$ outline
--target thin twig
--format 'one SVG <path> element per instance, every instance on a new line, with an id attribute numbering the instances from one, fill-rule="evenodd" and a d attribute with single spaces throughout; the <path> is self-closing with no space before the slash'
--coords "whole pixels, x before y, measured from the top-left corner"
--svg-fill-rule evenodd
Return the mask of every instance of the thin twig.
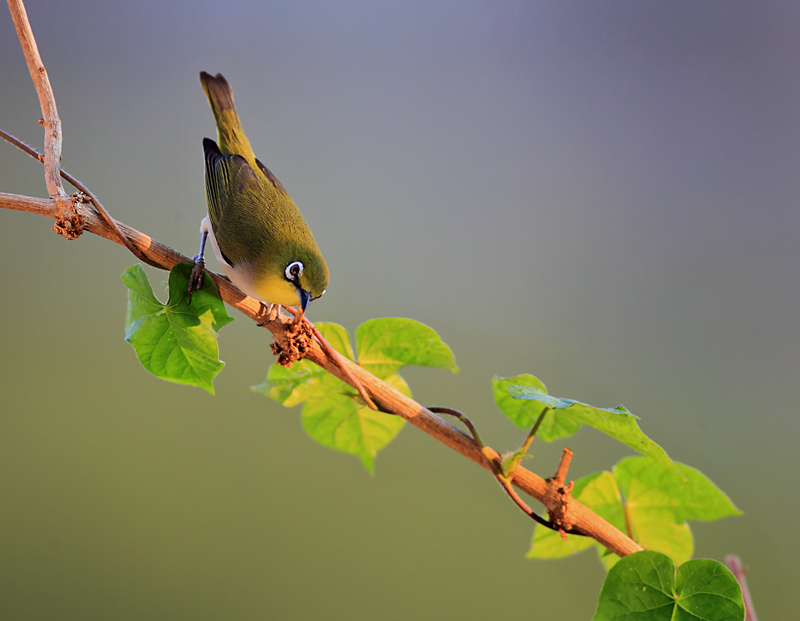
<path id="1" fill-rule="evenodd" d="M 559 486 L 563 486 L 565 481 L 573 453 L 570 449 L 564 448 L 562 454 L 560 461 L 553 479 L 554 483 L 558 484 Z"/>
<path id="2" fill-rule="evenodd" d="M 43 117 L 42 124 L 45 128 L 44 154 L 43 159 L 45 170 L 45 181 L 50 197 L 59 200 L 67 197 L 61 184 L 59 174 L 61 155 L 62 132 L 52 88 L 45 68 L 42 62 L 24 5 L 22 0 L 8 0 L 9 9 L 17 32 L 30 74 L 37 92 Z"/>
<path id="3" fill-rule="evenodd" d="M 552 530 L 559 531 L 559 528 L 553 525 L 551 521 L 544 518 L 530 508 L 519 496 L 513 488 L 506 477 L 496 471 L 493 471 L 496 479 L 509 496 L 519 507 L 526 514 L 539 524 Z"/>
<path id="4" fill-rule="evenodd" d="M 142 253 L 138 250 L 128 238 L 123 235 L 116 222 L 108 213 L 103 206 L 89 189 L 73 176 L 62 169 L 59 169 L 60 176 L 85 195 L 109 227 L 110 227 L 118 234 L 118 239 L 131 253 L 144 262 L 156 268 L 162 267 L 152 262 Z M 34 149 L 22 141 L 10 134 L 0 129 L 0 136 L 4 139 L 40 162 L 44 162 L 44 156 L 40 154 Z"/>
<path id="5" fill-rule="evenodd" d="M 427 408 L 430 412 L 449 415 L 457 418 L 463 422 L 471 432 L 473 441 L 478 448 L 485 459 L 485 464 L 508 495 L 522 511 L 538 523 L 552 528 L 548 521 L 534 511 L 522 500 L 509 483 L 509 478 L 504 475 L 501 467 L 497 464 L 486 454 L 484 445 L 478 433 L 476 428 L 469 418 L 459 411 L 452 408 L 432 406 Z"/>
<path id="6" fill-rule="evenodd" d="M 749 590 L 746 579 L 747 568 L 744 567 L 739 557 L 735 555 L 728 555 L 725 559 L 725 564 L 729 570 L 733 573 L 740 585 L 742 592 L 745 609 L 745 621 L 757 621 L 756 615 Z"/>
<path id="7" fill-rule="evenodd" d="M 451 408 L 434 406 L 427 409 L 432 412 L 449 415 L 457 418 L 463 422 L 471 432 L 473 441 L 479 448 L 484 456 L 489 470 L 507 494 L 518 507 L 526 514 L 539 524 L 552 530 L 559 531 L 563 530 L 550 521 L 544 518 L 530 508 L 515 491 L 511 485 L 510 478 L 504 475 L 500 466 L 484 451 L 485 447 L 478 433 L 476 428 L 469 418 L 459 411 Z M 573 532 L 569 532 L 583 537 L 583 533 L 577 531 Z"/>
<path id="8" fill-rule="evenodd" d="M 429 406 L 427 409 L 432 412 L 436 413 L 449 415 L 457 418 L 463 422 L 469 429 L 473 440 L 482 451 L 484 447 L 484 445 L 476 428 L 469 418 L 459 411 L 452 408 L 433 406 Z"/>

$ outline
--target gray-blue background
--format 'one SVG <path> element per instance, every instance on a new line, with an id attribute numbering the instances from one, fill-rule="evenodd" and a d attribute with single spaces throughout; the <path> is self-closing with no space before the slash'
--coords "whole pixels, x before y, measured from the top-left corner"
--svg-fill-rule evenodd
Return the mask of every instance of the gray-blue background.
<path id="1" fill-rule="evenodd" d="M 702 470 L 730 495 L 746 516 L 694 527 L 697 556 L 718 558 L 737 552 L 750 567 L 752 593 L 761 617 L 779 619 L 800 608 L 795 579 L 800 548 L 798 413 L 800 253 L 800 7 L 796 2 L 215 2 L 30 2 L 28 10 L 64 124 L 64 167 L 86 183 L 116 217 L 190 256 L 196 251 L 198 225 L 205 209 L 200 139 L 213 135 L 213 122 L 197 78 L 198 71 L 223 72 L 234 87 L 238 110 L 257 153 L 290 191 L 314 231 L 333 273 L 327 295 L 311 307 L 311 320 L 338 322 L 350 329 L 377 316 L 409 316 L 436 328 L 455 353 L 462 372 L 411 369 L 405 375 L 420 402 L 461 408 L 478 424 L 486 441 L 499 450 L 512 449 L 522 438 L 492 405 L 491 376 L 535 373 L 554 394 L 608 407 L 622 403 L 642 418 L 642 428 L 675 458 Z M 214 396 L 149 377 L 122 338 L 126 300 L 119 276 L 134 260 L 119 247 L 91 235 L 69 243 L 49 232 L 50 220 L 2 210 L 0 329 L 0 607 L 13 619 L 365 619 L 542 617 L 590 619 L 604 575 L 592 552 L 558 562 L 524 561 L 532 526 L 482 470 L 410 427 L 382 453 L 370 478 L 357 460 L 319 447 L 303 434 L 298 414 L 250 392 L 271 364 L 268 334 L 241 318 L 222 332 L 221 356 L 227 363 Z M 0 10 L 0 127 L 40 147 L 39 106 L 9 16 Z M 551 475 L 563 444 L 575 451 L 572 478 L 610 467 L 630 452 L 587 428 L 565 443 L 535 446 L 531 469 Z M 0 148 L 0 191 L 44 196 L 41 166 L 4 143 Z M 157 292 L 166 274 L 150 271 Z"/>

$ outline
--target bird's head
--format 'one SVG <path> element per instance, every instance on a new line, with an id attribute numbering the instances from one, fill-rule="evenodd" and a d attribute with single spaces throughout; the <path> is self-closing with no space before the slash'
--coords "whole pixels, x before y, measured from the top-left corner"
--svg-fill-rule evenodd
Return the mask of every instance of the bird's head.
<path id="1" fill-rule="evenodd" d="M 323 295 L 328 284 L 329 276 L 327 265 L 324 259 L 318 251 L 297 249 L 293 253 L 286 255 L 281 264 L 283 268 L 283 277 L 287 285 L 291 286 L 296 294 L 300 308 L 304 311 L 311 300 L 316 299 Z"/>

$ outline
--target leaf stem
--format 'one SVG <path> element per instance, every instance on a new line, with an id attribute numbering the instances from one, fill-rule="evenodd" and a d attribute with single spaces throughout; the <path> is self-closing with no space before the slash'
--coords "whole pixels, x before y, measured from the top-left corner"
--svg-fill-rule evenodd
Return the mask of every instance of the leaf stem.
<path id="1" fill-rule="evenodd" d="M 529 433 L 526 439 L 521 446 L 519 450 L 522 454 L 525 454 L 533 441 L 537 432 L 543 421 L 545 416 L 551 408 L 549 407 L 545 407 L 537 419 L 533 427 Z"/>
<path id="2" fill-rule="evenodd" d="M 457 410 L 450 408 L 433 406 L 426 408 L 432 412 L 454 416 L 463 422 L 471 432 L 474 442 L 480 449 L 488 468 L 507 494 L 520 509 L 540 525 L 559 532 L 562 530 L 551 521 L 544 518 L 530 508 L 515 491 L 511 484 L 511 477 L 503 475 L 502 468 L 491 457 L 486 450 L 474 425 L 467 416 Z M 529 437 L 532 438 L 545 412 L 543 412 Z M 585 534 L 574 528 L 570 533 L 580 536 L 585 536 Z"/>

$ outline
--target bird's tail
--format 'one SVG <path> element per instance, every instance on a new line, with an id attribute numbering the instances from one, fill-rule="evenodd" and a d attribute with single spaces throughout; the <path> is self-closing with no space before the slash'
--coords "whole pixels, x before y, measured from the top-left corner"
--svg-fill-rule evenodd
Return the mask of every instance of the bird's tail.
<path id="1" fill-rule="evenodd" d="M 203 70 L 200 74 L 200 80 L 214 115 L 217 127 L 217 141 L 221 154 L 237 154 L 242 156 L 250 162 L 256 160 L 249 142 L 243 131 L 234 103 L 232 90 L 226 79 L 220 74 L 213 76 Z"/>

